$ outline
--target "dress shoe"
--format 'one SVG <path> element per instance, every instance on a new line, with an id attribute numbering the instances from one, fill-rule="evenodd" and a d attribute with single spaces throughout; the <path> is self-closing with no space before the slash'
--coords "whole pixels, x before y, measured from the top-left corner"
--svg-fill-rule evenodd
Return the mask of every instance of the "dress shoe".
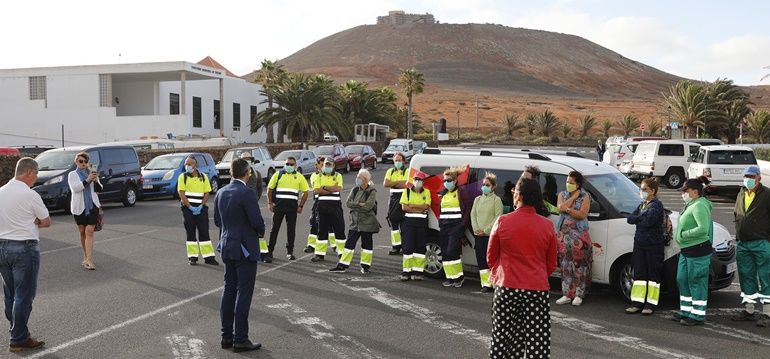
<path id="1" fill-rule="evenodd" d="M 494 291 L 495 290 L 491 287 L 483 286 L 480 291 L 482 293 L 493 293 Z"/>
<path id="2" fill-rule="evenodd" d="M 289 253 L 289 255 L 288 253 L 286 257 L 287 259 L 288 260 L 296 260 L 296 258 L 293 254 Z"/>
<path id="3" fill-rule="evenodd" d="M 39 341 L 32 338 L 29 338 L 23 342 L 14 344 L 10 344 L 9 349 L 10 352 L 20 352 L 20 351 L 36 349 L 40 348 L 46 344 L 42 341 Z"/>
<path id="4" fill-rule="evenodd" d="M 233 340 L 231 339 L 222 339 L 221 342 L 221 348 L 224 349 L 228 349 L 233 347 Z"/>
<path id="5" fill-rule="evenodd" d="M 324 256 L 316 255 L 315 256 L 311 258 L 311 262 L 320 262 L 325 260 Z"/>
<path id="6" fill-rule="evenodd" d="M 272 263 L 273 259 L 271 255 L 267 254 L 262 257 L 262 261 L 265 263 Z"/>
<path id="7" fill-rule="evenodd" d="M 239 343 L 233 343 L 233 351 L 237 353 L 237 352 L 241 352 L 252 351 L 260 349 L 262 345 L 259 343 L 253 343 L 249 340 L 247 339 L 246 341 Z"/>
<path id="8" fill-rule="evenodd" d="M 205 258 L 204 260 L 205 264 L 217 266 L 219 265 L 219 263 L 215 258 L 211 257 L 209 258 Z"/>
<path id="9" fill-rule="evenodd" d="M 388 254 L 391 255 L 399 255 L 401 254 L 401 250 L 399 249 L 393 249 L 389 250 Z"/>
<path id="10" fill-rule="evenodd" d="M 304 249 L 304 253 L 312 253 L 316 250 L 313 248 L 314 247 L 308 246 Z"/>
<path id="11" fill-rule="evenodd" d="M 190 265 L 197 265 L 198 258 L 192 257 L 188 259 L 189 266 Z"/>

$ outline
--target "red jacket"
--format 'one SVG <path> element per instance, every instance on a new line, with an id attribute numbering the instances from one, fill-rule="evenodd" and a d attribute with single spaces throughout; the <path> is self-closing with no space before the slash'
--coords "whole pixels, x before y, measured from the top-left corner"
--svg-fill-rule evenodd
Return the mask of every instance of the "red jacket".
<path id="1" fill-rule="evenodd" d="M 491 232 L 487 252 L 487 259 L 490 270 L 490 278 L 493 285 L 507 288 L 533 290 L 541 291 L 550 289 L 548 278 L 557 266 L 557 245 L 553 222 L 548 219 L 537 214 L 534 207 L 526 206 L 500 217 L 496 222 Z"/>

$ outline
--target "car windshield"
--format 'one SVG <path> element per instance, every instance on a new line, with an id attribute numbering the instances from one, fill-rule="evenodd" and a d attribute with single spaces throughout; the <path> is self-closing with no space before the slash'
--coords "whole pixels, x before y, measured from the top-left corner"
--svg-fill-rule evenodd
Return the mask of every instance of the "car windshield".
<path id="1" fill-rule="evenodd" d="M 594 189 L 600 194 L 619 212 L 632 213 L 641 202 L 639 195 L 639 187 L 618 171 L 617 173 L 612 173 L 597 175 L 586 176 L 586 181 L 591 184 Z"/>
<path id="2" fill-rule="evenodd" d="M 363 152 L 363 148 L 365 147 L 358 145 L 354 145 L 352 146 L 348 146 L 346 147 L 346 151 L 350 154 L 359 154 Z"/>
<path id="3" fill-rule="evenodd" d="M 231 162 L 235 159 L 240 158 L 241 153 L 247 152 L 251 153 L 251 149 L 232 149 L 227 151 L 223 157 L 222 162 Z"/>
<path id="4" fill-rule="evenodd" d="M 333 151 L 333 147 L 331 146 L 320 146 L 322 147 L 318 147 L 312 151 L 317 155 L 321 155 L 326 156 L 332 155 Z"/>
<path id="5" fill-rule="evenodd" d="M 386 150 L 387 151 L 394 152 L 398 151 L 399 152 L 405 152 L 406 150 L 406 146 L 402 145 L 389 145 Z"/>
<path id="6" fill-rule="evenodd" d="M 39 171 L 60 170 L 68 169 L 75 164 L 74 163 L 75 155 L 79 152 L 71 151 L 53 151 L 49 152 L 45 152 L 37 156 L 35 159 L 39 167 Z"/>
<path id="7" fill-rule="evenodd" d="M 289 157 L 293 157 L 298 160 L 301 160 L 301 151 L 284 151 L 280 153 L 272 160 L 279 161 L 286 161 Z"/>
<path id="8" fill-rule="evenodd" d="M 708 151 L 708 164 L 744 165 L 756 164 L 757 162 L 752 151 Z"/>
<path id="9" fill-rule="evenodd" d="M 152 159 L 145 167 L 146 170 L 168 170 L 175 169 L 179 168 L 185 156 L 160 156 Z"/>

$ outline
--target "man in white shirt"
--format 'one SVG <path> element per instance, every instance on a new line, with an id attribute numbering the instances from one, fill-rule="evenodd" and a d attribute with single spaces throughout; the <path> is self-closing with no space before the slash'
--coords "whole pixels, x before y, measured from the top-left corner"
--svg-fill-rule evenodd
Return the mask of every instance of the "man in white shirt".
<path id="1" fill-rule="evenodd" d="M 34 159 L 26 157 L 18 160 L 15 171 L 15 178 L 0 188 L 0 274 L 3 280 L 5 300 L 5 316 L 11 323 L 9 352 L 15 352 L 43 347 L 44 343 L 31 337 L 27 326 L 37 288 L 37 280 L 40 262 L 40 255 L 38 247 L 39 235 L 39 228 L 49 227 L 51 223 L 48 212 L 39 194 L 31 189 L 37 179 L 38 166 Z"/>

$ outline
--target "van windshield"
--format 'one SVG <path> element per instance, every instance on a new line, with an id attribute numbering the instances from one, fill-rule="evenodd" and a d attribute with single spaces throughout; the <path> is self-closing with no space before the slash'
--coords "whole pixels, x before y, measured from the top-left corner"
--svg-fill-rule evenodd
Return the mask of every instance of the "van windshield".
<path id="1" fill-rule="evenodd" d="M 145 167 L 146 170 L 168 170 L 175 169 L 179 168 L 185 156 L 162 156 L 153 158 Z"/>
<path id="2" fill-rule="evenodd" d="M 247 152 L 251 153 L 251 149 L 232 149 L 227 151 L 223 157 L 222 162 L 231 162 L 240 157 L 242 153 Z"/>
<path id="3" fill-rule="evenodd" d="M 632 213 L 641 202 L 639 195 L 639 187 L 618 171 L 617 173 L 612 173 L 597 175 L 586 176 L 586 181 L 614 207 L 619 212 Z"/>
<path id="4" fill-rule="evenodd" d="M 78 152 L 74 151 L 53 151 L 51 152 L 45 152 L 37 156 L 35 159 L 39 167 L 39 171 L 60 170 L 68 169 L 72 166 L 74 166 L 75 156 Z"/>
<path id="5" fill-rule="evenodd" d="M 405 152 L 406 150 L 406 146 L 402 145 L 389 145 L 386 150 L 386 151 L 391 152 Z"/>

